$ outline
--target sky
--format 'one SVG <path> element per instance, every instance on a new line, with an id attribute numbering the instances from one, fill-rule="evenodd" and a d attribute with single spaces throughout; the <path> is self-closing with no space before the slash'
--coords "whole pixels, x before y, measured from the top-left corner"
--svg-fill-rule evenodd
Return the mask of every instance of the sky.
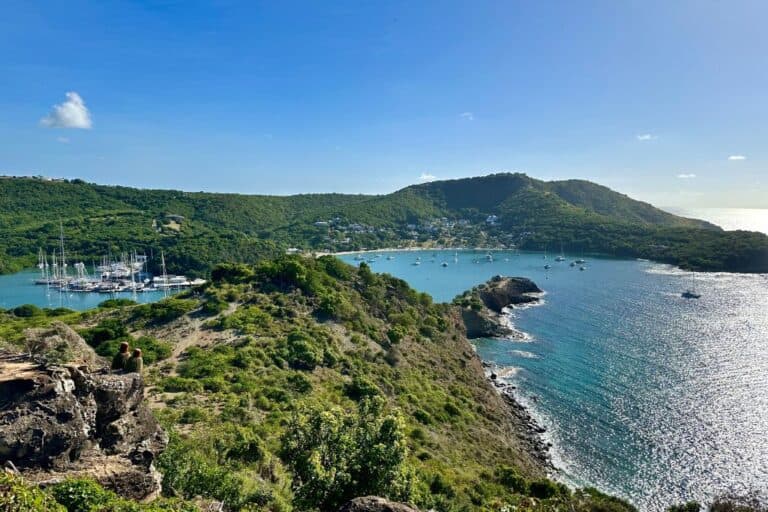
<path id="1" fill-rule="evenodd" d="M 768 1 L 557 1 L 371 1 L 297 2 L 217 1 L 97 2 L 4 0 L 0 28 L 0 174 L 80 178 L 93 182 L 151 188 L 282 194 L 309 192 L 386 193 L 420 181 L 519 171 L 541 179 L 585 178 L 661 206 L 768 207 Z"/>

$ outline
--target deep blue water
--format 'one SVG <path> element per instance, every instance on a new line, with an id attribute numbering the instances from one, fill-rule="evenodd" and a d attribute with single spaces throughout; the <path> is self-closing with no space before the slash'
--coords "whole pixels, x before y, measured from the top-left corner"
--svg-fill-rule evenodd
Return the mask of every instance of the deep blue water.
<path id="1" fill-rule="evenodd" d="M 0 308 L 8 309 L 23 304 L 33 304 L 38 306 L 51 308 L 64 307 L 76 310 L 84 310 L 95 307 L 101 302 L 110 298 L 127 298 L 142 303 L 158 301 L 164 296 L 163 291 L 154 291 L 137 293 L 125 292 L 113 294 L 62 292 L 56 289 L 49 289 L 45 286 L 34 285 L 34 280 L 41 277 L 39 271 L 26 271 L 8 275 L 0 275 Z"/>
<path id="2" fill-rule="evenodd" d="M 535 254 L 496 253 L 494 263 L 472 263 L 485 253 L 460 252 L 458 265 L 453 263 L 453 252 L 393 252 L 394 260 L 385 260 L 386 253 L 369 265 L 376 271 L 392 273 L 443 302 L 496 274 L 531 277 L 546 292 L 542 305 L 513 311 L 514 325 L 531 336 L 527 341 L 477 340 L 479 356 L 506 368 L 503 374 L 518 385 L 518 396 L 549 430 L 546 435 L 554 444 L 552 456 L 562 479 L 577 486 L 592 485 L 630 500 L 642 510 L 659 511 L 673 503 L 694 499 L 706 502 L 717 494 L 768 489 L 768 275 L 698 274 L 696 284 L 701 300 L 685 300 L 679 294 L 692 283 L 690 274 L 665 266 L 647 262 L 589 258 L 586 272 Z M 548 271 L 542 268 L 547 261 L 554 267 Z M 356 264 L 351 255 L 341 259 Z M 421 266 L 411 265 L 421 255 Z"/>

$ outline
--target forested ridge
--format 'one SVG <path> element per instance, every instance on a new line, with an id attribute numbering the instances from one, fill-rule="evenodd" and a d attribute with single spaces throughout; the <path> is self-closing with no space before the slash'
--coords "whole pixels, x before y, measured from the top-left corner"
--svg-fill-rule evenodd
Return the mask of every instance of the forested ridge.
<path id="1" fill-rule="evenodd" d="M 36 178 L 0 178 L 0 273 L 34 265 L 39 248 L 53 249 L 63 231 L 68 253 L 87 262 L 98 260 L 101 256 L 136 250 L 152 256 L 151 269 L 159 269 L 159 251 L 164 252 L 170 271 L 206 276 L 215 264 L 225 262 L 254 262 L 283 252 L 290 247 L 311 251 L 333 251 L 416 245 L 464 247 L 516 247 L 532 250 L 568 251 L 583 254 L 597 253 L 625 257 L 641 257 L 676 264 L 688 269 L 754 272 L 768 272 L 768 235 L 740 231 L 726 232 L 706 222 L 679 217 L 587 181 L 577 180 L 545 182 L 520 174 L 497 174 L 488 176 L 415 185 L 387 195 L 304 194 L 291 196 L 248 195 L 137 189 L 89 184 L 79 180 L 47 180 Z"/>

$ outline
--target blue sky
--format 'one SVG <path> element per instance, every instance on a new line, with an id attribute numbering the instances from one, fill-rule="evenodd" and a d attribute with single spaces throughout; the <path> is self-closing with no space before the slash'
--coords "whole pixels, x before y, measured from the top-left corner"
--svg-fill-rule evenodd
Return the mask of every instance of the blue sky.
<path id="1" fill-rule="evenodd" d="M 41 174 L 132 186 L 255 193 L 340 192 L 384 193 L 425 179 L 462 177 L 500 171 L 521 171 L 543 179 L 586 178 L 664 206 L 768 206 L 768 29 L 768 2 L 657 1 L 529 2 L 517 1 L 183 2 L 37 2 L 5 0 L 0 25 L 0 174 Z"/>

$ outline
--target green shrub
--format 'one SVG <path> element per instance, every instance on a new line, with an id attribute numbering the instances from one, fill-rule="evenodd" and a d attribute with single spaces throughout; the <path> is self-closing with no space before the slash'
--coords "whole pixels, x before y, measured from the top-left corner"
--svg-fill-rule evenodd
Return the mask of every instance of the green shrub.
<path id="1" fill-rule="evenodd" d="M 202 392 L 202 384 L 197 380 L 182 377 L 172 376 L 164 378 L 161 382 L 162 389 L 167 392 Z"/>
<path id="2" fill-rule="evenodd" d="M 157 324 L 166 323 L 176 319 L 193 310 L 198 304 L 196 300 L 178 298 L 172 297 L 157 302 L 136 307 L 133 311 L 136 318 L 145 320 L 151 323 Z"/>
<path id="3" fill-rule="evenodd" d="M 22 318 L 26 318 L 40 316 L 44 313 L 39 307 L 31 304 L 25 304 L 17 307 L 12 310 L 13 314 L 18 317 Z"/>
<path id="4" fill-rule="evenodd" d="M 541 499 L 548 499 L 560 495 L 567 496 L 570 492 L 566 486 L 547 479 L 540 479 L 529 482 L 528 489 L 528 495 Z"/>
<path id="5" fill-rule="evenodd" d="M 495 476 L 498 482 L 516 493 L 527 494 L 528 490 L 528 486 L 524 477 L 522 477 L 516 469 L 508 466 L 501 466 L 496 469 Z"/>
<path id="6" fill-rule="evenodd" d="M 374 396 L 379 395 L 380 393 L 378 386 L 371 380 L 367 377 L 360 375 L 354 375 L 351 382 L 345 385 L 345 394 L 354 400 L 360 400 Z"/>
<path id="7" fill-rule="evenodd" d="M 286 359 L 292 368 L 303 370 L 312 370 L 322 362 L 323 358 L 323 353 L 314 340 L 304 332 L 296 330 L 289 334 L 287 338 L 287 349 Z"/>
<path id="8" fill-rule="evenodd" d="M 124 298 L 113 298 L 100 302 L 97 307 L 107 309 L 112 309 L 119 308 L 127 306 L 132 306 L 137 304 L 137 302 L 130 299 Z"/>
<path id="9" fill-rule="evenodd" d="M 65 508 L 54 500 L 53 498 L 33 485 L 26 485 L 23 479 L 20 477 L 4 471 L 0 471 L 0 510 L 7 512 L 67 512 Z"/>
<path id="10" fill-rule="evenodd" d="M 282 439 L 281 457 L 294 473 L 295 502 L 298 507 L 325 510 L 334 510 L 347 501 L 357 496 L 374 495 L 384 496 L 392 499 L 407 500 L 412 492 L 412 475 L 406 464 L 407 449 L 402 418 L 397 414 L 385 413 L 383 399 L 369 399 L 361 402 L 357 413 L 348 414 L 338 408 L 330 409 L 308 405 L 293 416 Z"/>
<path id="11" fill-rule="evenodd" d="M 68 512 L 90 512 L 94 509 L 98 509 L 118 499 L 113 492 L 104 489 L 97 483 L 91 480 L 85 479 L 70 479 L 53 485 L 49 487 L 49 491 L 59 504 L 65 505 Z"/>
<path id="12" fill-rule="evenodd" d="M 198 407 L 191 407 L 184 410 L 179 420 L 182 424 L 191 424 L 200 422 L 205 420 L 208 416 L 206 412 L 202 409 Z"/>

